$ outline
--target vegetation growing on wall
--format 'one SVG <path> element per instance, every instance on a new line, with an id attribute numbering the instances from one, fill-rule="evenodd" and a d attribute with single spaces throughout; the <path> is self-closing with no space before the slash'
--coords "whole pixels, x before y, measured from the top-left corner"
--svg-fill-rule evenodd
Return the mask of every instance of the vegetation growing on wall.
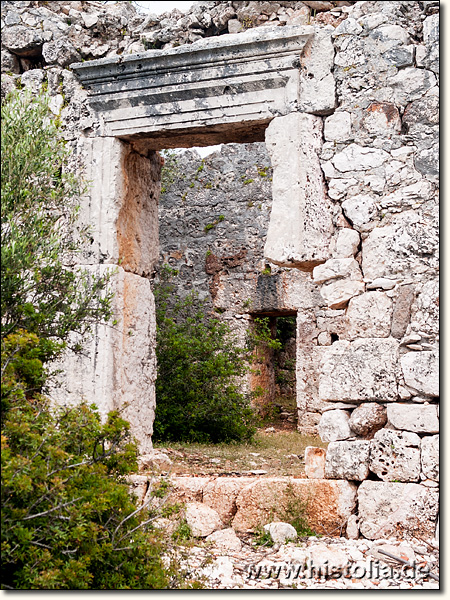
<path id="1" fill-rule="evenodd" d="M 62 353 L 73 333 L 84 335 L 95 321 L 109 319 L 111 295 L 107 293 L 107 280 L 64 268 L 63 258 L 79 249 L 81 240 L 68 237 L 76 218 L 75 202 L 81 188 L 79 181 L 67 174 L 68 153 L 50 116 L 46 99 L 15 94 L 2 105 L 1 151 L 2 169 L 1 249 L 2 319 L 1 351 L 2 387 L 1 410 L 2 480 L 1 539 L 2 558 L 1 589 L 147 589 L 169 587 L 169 580 L 160 558 L 162 545 L 157 536 L 144 531 L 150 517 L 146 510 L 138 510 L 122 476 L 136 468 L 136 447 L 130 435 L 129 425 L 114 411 L 103 426 L 96 410 L 85 405 L 53 409 L 42 393 L 48 362 Z"/>

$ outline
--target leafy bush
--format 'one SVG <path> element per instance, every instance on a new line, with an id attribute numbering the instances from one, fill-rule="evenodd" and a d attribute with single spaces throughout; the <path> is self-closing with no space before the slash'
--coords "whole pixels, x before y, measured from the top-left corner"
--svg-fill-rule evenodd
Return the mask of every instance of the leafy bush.
<path id="1" fill-rule="evenodd" d="M 104 425 L 94 409 L 83 404 L 73 408 L 52 408 L 40 392 L 45 382 L 47 363 L 62 352 L 72 333 L 85 334 L 94 322 L 110 318 L 110 296 L 106 291 L 107 280 L 93 277 L 86 272 L 74 272 L 64 266 L 63 261 L 79 249 L 84 231 L 76 231 L 76 200 L 81 188 L 79 180 L 67 174 L 68 154 L 48 110 L 45 98 L 34 99 L 24 94 L 10 96 L 2 106 L 1 155 L 2 162 L 1 177 L 2 200 L 1 217 L 1 317 L 2 321 L 1 350 L 2 395 L 1 414 L 2 477 L 1 544 L 2 554 L 1 589 L 158 589 L 170 586 L 168 576 L 160 561 L 162 545 L 158 536 L 145 531 L 154 516 L 144 509 L 138 509 L 123 479 L 125 474 L 136 468 L 136 447 L 130 435 L 129 426 L 117 413 L 111 413 Z"/>
<path id="2" fill-rule="evenodd" d="M 253 412 L 249 405 L 250 398 L 241 391 L 239 380 L 247 371 L 248 350 L 240 347 L 226 324 L 208 313 L 205 303 L 200 301 L 194 292 L 183 299 L 173 299 L 173 285 L 169 282 L 174 272 L 167 268 L 161 271 L 161 282 L 155 286 L 157 325 L 157 344 L 158 376 L 156 384 L 156 413 L 154 425 L 154 436 L 156 440 L 183 441 L 213 443 L 250 440 L 255 432 Z"/>

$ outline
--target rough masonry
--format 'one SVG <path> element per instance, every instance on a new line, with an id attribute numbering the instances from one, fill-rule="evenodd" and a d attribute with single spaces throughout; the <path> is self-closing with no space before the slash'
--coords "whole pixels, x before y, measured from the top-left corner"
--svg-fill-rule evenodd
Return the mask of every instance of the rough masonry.
<path id="1" fill-rule="evenodd" d="M 2 94 L 16 86 L 48 90 L 54 115 L 60 115 L 76 164 L 93 183 L 81 214 L 93 227 L 92 243 L 79 262 L 97 270 L 115 268 L 117 328 L 99 330 L 83 358 L 66 360 L 67 380 L 55 395 L 67 402 L 66 389 L 96 401 L 103 412 L 129 401 L 128 414 L 145 453 L 151 446 L 156 366 L 154 351 L 154 313 L 150 281 L 160 254 L 158 239 L 159 149 L 244 141 L 245 147 L 230 145 L 204 160 L 184 158 L 204 167 L 193 188 L 169 187 L 162 200 L 161 217 L 183 216 L 183 203 L 193 206 L 189 236 L 181 227 L 174 237 L 164 232 L 160 252 L 183 268 L 186 288 L 196 282 L 218 310 L 244 330 L 253 311 L 297 314 L 297 397 L 299 430 L 319 433 L 329 444 L 322 469 L 310 469 L 332 480 L 352 482 L 355 518 L 360 534 L 370 539 L 391 535 L 432 534 L 437 521 L 439 403 L 438 355 L 438 197 L 439 7 L 437 2 L 202 2 L 185 15 L 176 11 L 162 17 L 138 15 L 127 2 L 106 7 L 93 2 L 2 2 Z M 233 180 L 242 182 L 239 207 L 226 214 L 219 194 Z M 191 238 L 223 214 L 225 218 L 208 230 L 206 251 L 195 247 Z M 213 76 L 206 84 L 202 61 Z M 209 213 L 205 225 L 200 210 L 203 205 Z M 216 257 L 206 262 L 207 249 Z"/>

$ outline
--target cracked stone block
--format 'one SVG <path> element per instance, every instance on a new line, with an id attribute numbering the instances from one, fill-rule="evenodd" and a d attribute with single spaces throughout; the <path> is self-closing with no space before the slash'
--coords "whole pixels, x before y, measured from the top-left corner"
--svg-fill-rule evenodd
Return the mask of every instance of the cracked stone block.
<path id="1" fill-rule="evenodd" d="M 328 446 L 326 454 L 325 474 L 327 478 L 363 481 L 368 477 L 369 471 L 369 461 L 370 441 L 341 441 L 331 442 Z"/>
<path id="2" fill-rule="evenodd" d="M 387 406 L 387 416 L 390 423 L 397 429 L 409 431 L 415 433 L 426 433 L 431 434 L 439 432 L 439 419 L 436 405 L 424 405 L 400 403 L 396 403 Z"/>
<path id="3" fill-rule="evenodd" d="M 422 472 L 430 479 L 439 483 L 439 435 L 432 436 L 426 436 L 421 439 L 421 454 Z"/>
<path id="4" fill-rule="evenodd" d="M 390 333 L 392 313 L 392 301 L 384 292 L 368 292 L 352 298 L 349 302 L 346 314 L 348 324 L 348 328 L 344 334 L 347 339 L 361 338 L 388 337 Z"/>
<path id="5" fill-rule="evenodd" d="M 339 340 L 334 343 L 329 347 L 324 347 L 322 357 L 319 379 L 319 398 L 324 401 L 373 401 L 388 402 L 397 400 L 397 385 L 395 375 L 397 360 L 398 341 L 388 338 L 361 338 L 352 342 Z"/>
<path id="6" fill-rule="evenodd" d="M 419 481 L 421 468 L 420 457 L 420 437 L 414 433 L 403 431 L 402 432 L 385 429 L 381 429 L 375 435 L 371 442 L 369 469 L 384 481 Z"/>
<path id="7" fill-rule="evenodd" d="M 400 539 L 417 536 L 427 539 L 433 538 L 439 509 L 439 495 L 437 489 L 430 488 L 414 483 L 391 483 L 366 480 L 358 488 L 359 525 L 361 534 L 372 540 L 389 537 Z"/>
<path id="8" fill-rule="evenodd" d="M 320 420 L 317 429 L 322 441 L 329 442 L 340 440 L 344 440 L 353 436 L 349 424 L 349 411 L 336 410 L 325 411 Z"/>
<path id="9" fill-rule="evenodd" d="M 405 382 L 407 386 L 416 390 L 419 394 L 423 394 L 427 396 L 439 397 L 439 351 L 427 351 L 425 352 L 409 352 L 401 356 L 400 361 Z"/>
<path id="10" fill-rule="evenodd" d="M 353 411 L 350 417 L 349 424 L 351 428 L 357 435 L 368 438 L 373 437 L 374 434 L 386 424 L 387 418 L 386 408 L 382 405 L 377 403 L 367 402 L 369 403 L 363 403 Z"/>

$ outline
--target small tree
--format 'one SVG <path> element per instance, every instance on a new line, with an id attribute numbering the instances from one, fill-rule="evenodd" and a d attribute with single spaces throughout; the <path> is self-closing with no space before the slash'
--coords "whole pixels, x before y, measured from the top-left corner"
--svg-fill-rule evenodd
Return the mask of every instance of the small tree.
<path id="1" fill-rule="evenodd" d="M 154 427 L 155 440 L 207 442 L 215 443 L 248 440 L 254 435 L 254 414 L 250 406 L 250 397 L 242 392 L 239 378 L 248 372 L 248 350 L 240 347 L 226 324 L 208 313 L 205 303 L 200 301 L 194 292 L 183 299 L 174 299 L 172 295 L 173 289 L 170 279 L 176 272 L 165 267 L 161 272 L 161 282 L 155 286 L 157 325 L 157 344 L 158 376 L 156 384 L 156 413 Z"/>
<path id="2" fill-rule="evenodd" d="M 73 271 L 64 266 L 65 257 L 79 250 L 82 232 L 72 235 L 76 220 L 76 200 L 81 188 L 79 181 L 67 172 L 68 152 L 50 115 L 45 99 L 15 94 L 2 105 L 1 156 L 2 161 L 1 178 L 2 197 L 1 220 L 1 315 L 2 323 L 1 346 L 2 400 L 1 442 L 2 446 L 2 521 L 1 534 L 2 554 L 1 589 L 158 589 L 170 586 L 168 577 L 161 564 L 161 543 L 158 537 L 145 531 L 153 516 L 136 505 L 122 476 L 136 468 L 136 447 L 130 435 L 129 426 L 117 413 L 111 413 L 103 425 L 95 408 L 82 405 L 72 408 L 52 409 L 40 392 L 46 379 L 46 364 L 62 352 L 72 332 L 84 335 L 95 321 L 109 319 L 111 295 L 106 290 L 107 280 L 93 277 L 86 271 Z"/>

